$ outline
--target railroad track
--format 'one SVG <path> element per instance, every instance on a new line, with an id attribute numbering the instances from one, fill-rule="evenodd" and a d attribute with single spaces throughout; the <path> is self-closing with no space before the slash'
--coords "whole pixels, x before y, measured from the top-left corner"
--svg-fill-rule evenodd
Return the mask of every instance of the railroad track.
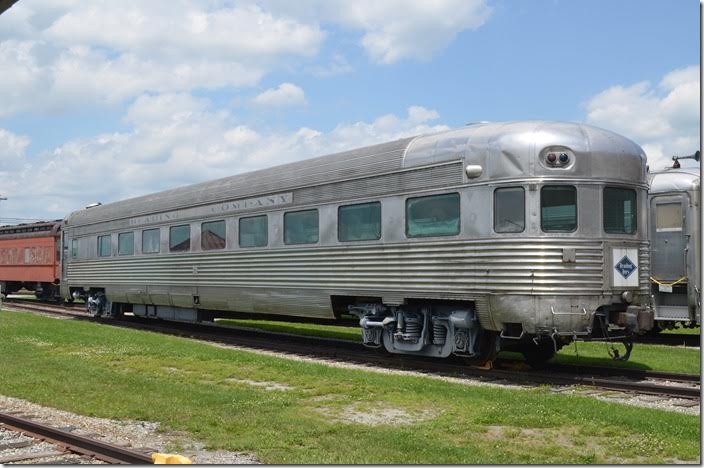
<path id="1" fill-rule="evenodd" d="M 18 309 L 72 317 L 77 319 L 93 321 L 120 327 L 143 330 L 213 342 L 270 351 L 290 353 L 302 356 L 335 360 L 360 364 L 464 378 L 477 378 L 484 381 L 506 381 L 524 384 L 538 384 L 556 386 L 585 386 L 603 390 L 652 395 L 668 398 L 700 399 L 700 376 L 611 367 L 569 366 L 553 364 L 541 370 L 530 370 L 522 361 L 496 360 L 494 369 L 485 369 L 467 365 L 461 358 L 439 359 L 382 353 L 363 347 L 360 343 L 346 340 L 294 335 L 286 333 L 266 331 L 254 328 L 210 324 L 165 321 L 126 316 L 120 319 L 95 318 L 85 313 L 54 306 L 13 302 L 12 306 Z"/>
<path id="2" fill-rule="evenodd" d="M 127 449 L 73 433 L 67 430 L 50 426 L 26 418 L 20 417 L 15 412 L 0 412 L 0 464 L 13 463 L 31 463 L 32 461 L 51 464 L 74 464 L 79 463 L 82 457 L 87 464 L 98 461 L 110 464 L 152 464 L 151 456 L 145 453 Z"/>
<path id="3" fill-rule="evenodd" d="M 266 320 L 286 322 L 305 323 L 333 326 L 346 327 L 359 327 L 359 319 L 345 318 L 335 320 L 290 316 L 285 317 L 285 320 L 279 315 L 240 313 L 235 313 L 229 312 L 227 317 L 221 317 L 226 318 L 252 320 Z M 657 335 L 647 335 L 634 337 L 634 342 L 645 344 L 653 344 L 669 346 L 700 347 L 701 336 L 698 334 L 661 333 Z M 38 299 L 17 297 L 8 298 L 9 303 L 17 303 L 56 306 L 68 309 L 81 310 L 85 309 L 85 304 L 81 302 L 75 302 L 59 304 L 51 301 L 43 301 Z"/>

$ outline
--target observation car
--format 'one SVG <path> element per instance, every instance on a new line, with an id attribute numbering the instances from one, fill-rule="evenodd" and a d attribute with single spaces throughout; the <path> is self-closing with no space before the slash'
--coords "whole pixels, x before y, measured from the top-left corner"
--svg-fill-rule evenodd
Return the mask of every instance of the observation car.
<path id="1" fill-rule="evenodd" d="M 50 299 L 60 297 L 59 283 L 60 279 L 60 242 L 62 219 L 57 221 L 43 222 L 5 226 L 0 226 L 0 294 L 5 295 L 11 294 L 21 289 L 26 289 L 35 292 L 36 296 L 43 299 Z"/>
<path id="2" fill-rule="evenodd" d="M 672 328 L 678 324 L 692 327 L 701 324 L 701 276 L 700 187 L 700 176 L 696 169 L 682 169 L 665 170 L 651 173 L 649 197 L 651 250 L 651 275 L 652 291 L 655 301 L 655 318 L 658 328 Z"/>
<path id="3" fill-rule="evenodd" d="M 550 358 L 558 348 L 576 338 L 595 339 L 622 338 L 649 330 L 654 324 L 650 302 L 646 167 L 644 150 L 625 137 L 591 126 L 564 122 L 522 121 L 476 124 L 435 134 L 418 136 L 256 171 L 73 212 L 65 219 L 63 297 L 83 297 L 93 314 L 118 314 L 130 310 L 138 316 L 191 321 L 208 320 L 226 311 L 335 319 L 349 313 L 359 317 L 365 344 L 392 352 L 444 357 L 454 354 L 481 360 L 490 359 L 498 349 L 516 349 L 535 362 Z"/>

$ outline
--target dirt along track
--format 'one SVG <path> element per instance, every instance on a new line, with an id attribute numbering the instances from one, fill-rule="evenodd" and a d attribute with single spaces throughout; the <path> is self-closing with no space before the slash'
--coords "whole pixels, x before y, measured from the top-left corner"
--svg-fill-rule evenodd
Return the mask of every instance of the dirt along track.
<path id="1" fill-rule="evenodd" d="M 550 365 L 541 370 L 528 369 L 521 361 L 496 360 L 493 369 L 480 368 L 468 365 L 462 358 L 439 359 L 391 354 L 363 347 L 361 343 L 345 340 L 295 335 L 286 333 L 266 331 L 254 328 L 214 324 L 210 322 L 199 323 L 166 321 L 126 316 L 119 319 L 92 317 L 79 307 L 67 307 L 59 305 L 39 304 L 34 301 L 18 301 L 11 299 L 5 304 L 14 309 L 95 322 L 113 326 L 142 330 L 224 344 L 311 357 L 392 369 L 416 371 L 436 375 L 476 379 L 488 382 L 505 381 L 522 384 L 547 385 L 555 387 L 584 386 L 596 389 L 699 401 L 701 376 L 697 375 L 667 373 L 644 370 L 606 367 Z"/>

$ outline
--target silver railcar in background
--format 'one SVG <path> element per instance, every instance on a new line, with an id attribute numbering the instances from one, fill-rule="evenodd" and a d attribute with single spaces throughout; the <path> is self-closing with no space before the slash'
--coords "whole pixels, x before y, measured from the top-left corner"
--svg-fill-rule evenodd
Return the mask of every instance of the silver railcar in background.
<path id="1" fill-rule="evenodd" d="M 615 334 L 622 337 L 647 331 L 654 325 L 650 297 L 645 154 L 639 146 L 622 136 L 591 126 L 563 122 L 523 121 L 477 124 L 436 134 L 419 136 L 243 174 L 74 212 L 66 218 L 63 296 L 83 297 L 94 314 L 118 314 L 131 309 L 135 315 L 180 320 L 207 320 L 229 311 L 336 319 L 349 312 L 359 317 L 366 346 L 385 347 L 390 352 L 445 357 L 454 354 L 487 360 L 501 347 L 523 351 L 533 362 L 549 358 L 561 346 L 576 338 L 598 339 Z"/>
<path id="2" fill-rule="evenodd" d="M 697 169 L 676 168 L 651 173 L 649 196 L 651 253 L 651 280 L 655 306 L 655 318 L 658 329 L 671 328 L 680 324 L 686 326 L 698 326 L 701 322 L 701 250 L 701 237 L 700 176 Z"/>

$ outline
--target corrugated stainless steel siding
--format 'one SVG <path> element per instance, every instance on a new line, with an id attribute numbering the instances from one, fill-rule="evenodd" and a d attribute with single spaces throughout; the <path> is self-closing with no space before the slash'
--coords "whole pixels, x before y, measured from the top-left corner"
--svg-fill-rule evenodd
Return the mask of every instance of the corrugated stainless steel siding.
<path id="1" fill-rule="evenodd" d="M 456 186 L 463 182 L 462 163 L 458 162 L 439 166 L 393 173 L 374 177 L 370 177 L 309 187 L 294 191 L 294 205 L 313 203 L 373 196 L 425 189 L 426 188 Z"/>
<path id="2" fill-rule="evenodd" d="M 604 288 L 604 244 L 600 241 L 561 239 L 542 239 L 494 240 L 406 243 L 402 244 L 223 252 L 217 253 L 132 257 L 69 263 L 67 279 L 69 285 L 144 285 L 151 284 L 185 286 L 192 285 L 223 287 L 288 288 L 330 290 L 403 291 L 411 298 L 414 293 L 455 294 L 489 294 L 494 293 L 544 295 L 602 295 Z M 576 263 L 563 263 L 561 250 L 566 247 L 576 249 Z M 197 275 L 192 269 L 197 265 Z M 648 261 L 641 255 L 641 262 Z"/>

